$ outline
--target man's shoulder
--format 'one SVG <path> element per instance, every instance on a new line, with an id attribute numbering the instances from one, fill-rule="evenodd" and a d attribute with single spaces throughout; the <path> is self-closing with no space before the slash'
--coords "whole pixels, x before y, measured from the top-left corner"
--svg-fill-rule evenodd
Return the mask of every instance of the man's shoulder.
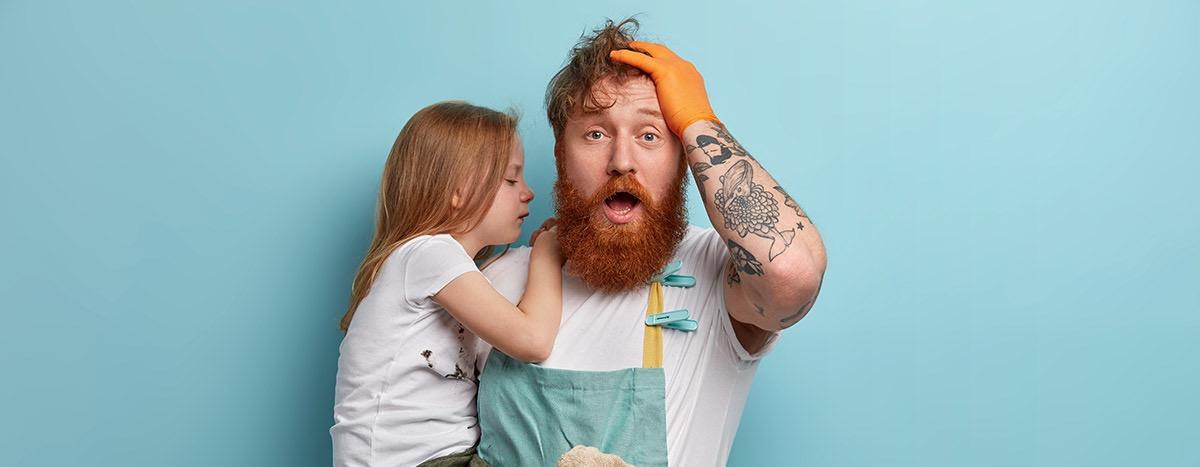
<path id="1" fill-rule="evenodd" d="M 689 224 L 686 231 L 683 239 L 681 243 L 681 247 L 685 245 L 692 247 L 701 246 L 705 246 L 714 241 L 720 242 L 720 237 L 717 231 L 712 227 L 705 227 Z"/>
<path id="2" fill-rule="evenodd" d="M 481 272 L 489 281 L 493 287 L 508 299 L 514 303 L 518 302 L 525 288 L 528 277 L 528 269 L 532 248 L 523 246 L 508 249 L 496 258 L 486 261 L 483 265 Z"/>
<path id="3" fill-rule="evenodd" d="M 704 265 L 717 267 L 722 266 L 725 258 L 724 242 L 717 231 L 711 227 L 702 227 L 694 225 L 689 225 L 687 231 L 676 252 L 677 257 L 687 263 L 690 259 L 692 263 L 699 262 L 696 266 Z"/>
<path id="4" fill-rule="evenodd" d="M 496 277 L 506 274 L 517 268 L 524 269 L 528 268 L 532 248 L 524 246 L 508 248 L 496 257 L 483 262 L 481 271 L 490 279 Z"/>

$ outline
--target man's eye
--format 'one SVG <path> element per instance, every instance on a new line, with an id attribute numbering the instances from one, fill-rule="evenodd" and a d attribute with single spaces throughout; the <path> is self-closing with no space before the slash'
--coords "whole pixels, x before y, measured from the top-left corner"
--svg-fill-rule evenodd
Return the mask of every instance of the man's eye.
<path id="1" fill-rule="evenodd" d="M 593 131 L 588 132 L 587 136 L 589 139 L 598 140 L 602 138 L 603 137 L 603 133 L 597 130 L 593 130 Z"/>
<path id="2" fill-rule="evenodd" d="M 658 140 L 658 136 L 655 134 L 651 133 L 647 133 L 642 136 L 642 137 L 644 141 L 649 142 L 654 142 Z"/>

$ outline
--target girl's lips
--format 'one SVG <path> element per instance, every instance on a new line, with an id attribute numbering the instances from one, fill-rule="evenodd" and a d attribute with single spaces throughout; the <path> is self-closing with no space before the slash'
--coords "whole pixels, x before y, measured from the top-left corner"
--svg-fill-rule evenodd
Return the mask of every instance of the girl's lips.
<path id="1" fill-rule="evenodd" d="M 640 212 L 641 208 L 641 203 L 635 204 L 632 208 L 622 211 L 615 210 L 606 203 L 602 203 L 605 216 L 609 221 L 615 224 L 625 224 L 635 219 Z"/>

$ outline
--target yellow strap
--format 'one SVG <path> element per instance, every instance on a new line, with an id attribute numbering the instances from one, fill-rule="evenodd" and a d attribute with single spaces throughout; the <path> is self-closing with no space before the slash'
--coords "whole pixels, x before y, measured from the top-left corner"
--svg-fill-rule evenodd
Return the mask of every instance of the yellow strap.
<path id="1" fill-rule="evenodd" d="M 662 332 L 661 326 L 652 326 L 646 325 L 644 332 L 643 363 L 643 368 L 662 368 L 662 351 L 663 347 Z M 647 309 L 647 316 L 663 312 L 663 297 L 662 286 L 659 280 L 651 283 Z"/>

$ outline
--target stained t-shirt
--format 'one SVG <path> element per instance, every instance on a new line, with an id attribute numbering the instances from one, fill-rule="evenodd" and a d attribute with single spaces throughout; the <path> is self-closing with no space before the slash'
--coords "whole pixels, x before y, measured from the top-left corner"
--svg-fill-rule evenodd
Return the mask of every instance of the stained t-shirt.
<path id="1" fill-rule="evenodd" d="M 478 268 L 462 246 L 449 235 L 419 236 L 397 248 L 385 261 L 365 298 L 358 306 L 340 348 L 335 394 L 334 423 L 331 430 L 335 466 L 412 466 L 425 460 L 465 450 L 476 443 L 479 436 L 475 399 L 477 391 L 479 354 L 490 348 L 430 298 L 454 279 Z"/>

